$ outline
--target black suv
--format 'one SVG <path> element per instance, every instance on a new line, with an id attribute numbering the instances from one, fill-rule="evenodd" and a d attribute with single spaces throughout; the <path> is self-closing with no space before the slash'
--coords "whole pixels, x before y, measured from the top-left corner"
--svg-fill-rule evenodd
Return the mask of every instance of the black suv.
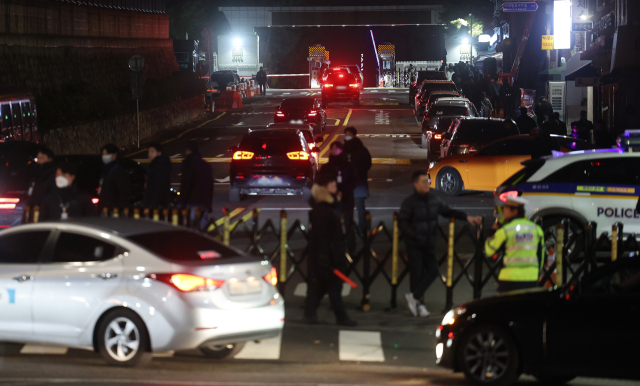
<path id="1" fill-rule="evenodd" d="M 311 126 L 318 132 L 324 131 L 326 127 L 326 112 L 321 107 L 319 102 L 314 97 L 295 97 L 293 98 L 285 98 L 277 110 L 274 117 L 274 123 L 291 123 L 306 124 Z"/>
<path id="2" fill-rule="evenodd" d="M 318 147 L 311 147 L 300 130 L 285 129 L 281 130 L 259 129 L 249 129 L 238 146 L 234 148 L 230 168 L 230 186 L 229 201 L 238 202 L 246 195 L 303 195 L 303 199 L 308 199 L 317 171 L 317 163 L 312 153 L 318 152 Z"/>
<path id="3" fill-rule="evenodd" d="M 328 102 L 339 101 L 353 101 L 354 106 L 359 106 L 360 98 L 360 87 L 358 82 L 354 76 L 346 71 L 342 72 L 333 72 L 328 75 L 322 86 L 322 107 L 326 109 Z"/>

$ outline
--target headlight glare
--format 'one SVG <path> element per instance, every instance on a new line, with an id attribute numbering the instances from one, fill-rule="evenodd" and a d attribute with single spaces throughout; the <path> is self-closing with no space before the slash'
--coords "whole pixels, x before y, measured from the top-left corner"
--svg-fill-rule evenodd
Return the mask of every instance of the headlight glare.
<path id="1" fill-rule="evenodd" d="M 441 325 L 453 325 L 455 322 L 456 318 L 465 313 L 467 309 L 460 307 L 459 307 L 449 311 L 444 317 L 441 323 Z"/>

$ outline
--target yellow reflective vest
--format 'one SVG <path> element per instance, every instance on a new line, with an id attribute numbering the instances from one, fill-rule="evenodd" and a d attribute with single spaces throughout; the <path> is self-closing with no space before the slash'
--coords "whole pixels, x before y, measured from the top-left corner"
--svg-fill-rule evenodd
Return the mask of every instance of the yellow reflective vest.
<path id="1" fill-rule="evenodd" d="M 499 280 L 504 281 L 526 282 L 537 281 L 539 277 L 539 273 L 543 262 L 544 238 L 544 234 L 541 228 L 533 222 L 522 218 L 517 218 L 507 223 L 497 230 L 495 234 L 486 241 L 485 246 L 485 252 L 487 256 L 492 256 L 499 250 L 504 247 L 504 255 L 503 262 L 504 266 L 499 273 Z"/>

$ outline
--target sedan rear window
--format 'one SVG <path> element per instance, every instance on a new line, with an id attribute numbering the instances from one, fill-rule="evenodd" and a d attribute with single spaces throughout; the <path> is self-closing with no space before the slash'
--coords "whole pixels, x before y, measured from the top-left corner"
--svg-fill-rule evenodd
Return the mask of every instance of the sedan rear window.
<path id="1" fill-rule="evenodd" d="M 281 108 L 286 109 L 312 109 L 314 101 L 312 99 L 302 98 L 291 98 L 283 100 L 282 105 L 281 103 Z"/>
<path id="2" fill-rule="evenodd" d="M 355 77 L 352 75 L 346 72 L 338 74 L 333 74 L 329 75 L 325 83 L 336 84 L 351 84 L 356 83 Z"/>
<path id="3" fill-rule="evenodd" d="M 464 106 L 449 105 L 447 106 L 432 106 L 431 110 L 429 111 L 428 115 L 432 117 L 445 116 L 468 116 L 468 109 Z"/>
<path id="4" fill-rule="evenodd" d="M 303 150 L 301 141 L 298 136 L 266 136 L 252 135 L 243 139 L 240 145 L 240 149 L 244 151 L 249 151 L 254 153 L 267 154 L 280 154 L 286 152 Z"/>
<path id="5" fill-rule="evenodd" d="M 166 260 L 173 262 L 197 262 L 197 261 L 221 259 L 239 256 L 238 252 L 206 236 L 192 232 L 183 230 L 173 230 L 168 231 L 140 234 L 127 237 L 128 239 L 135 243 L 156 254 Z"/>
<path id="6" fill-rule="evenodd" d="M 455 134 L 456 139 L 468 141 L 480 141 L 485 143 L 512 135 L 519 135 L 518 129 L 514 126 L 507 128 L 504 127 L 504 122 L 500 121 L 470 120 L 462 120 Z"/>

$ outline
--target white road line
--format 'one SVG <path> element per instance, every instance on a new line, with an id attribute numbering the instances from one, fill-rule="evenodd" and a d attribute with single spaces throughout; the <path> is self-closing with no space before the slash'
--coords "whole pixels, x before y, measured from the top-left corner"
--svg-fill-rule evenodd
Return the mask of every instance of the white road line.
<path id="1" fill-rule="evenodd" d="M 65 355 L 69 349 L 67 347 L 61 346 L 42 345 L 34 344 L 25 344 L 20 351 L 21 354 L 38 354 L 61 355 Z"/>
<path id="2" fill-rule="evenodd" d="M 259 344 L 252 341 L 247 342 L 245 346 L 234 358 L 237 359 L 248 359 L 271 360 L 276 360 L 280 359 L 280 355 L 282 338 L 282 333 L 278 337 L 261 340 Z"/>
<path id="3" fill-rule="evenodd" d="M 394 93 L 397 91 L 393 90 L 389 90 L 389 93 Z"/>
<path id="4" fill-rule="evenodd" d="M 283 93 L 282 95 L 290 95 L 290 94 L 288 91 L 287 93 Z"/>
<path id="5" fill-rule="evenodd" d="M 369 331 L 361 331 L 339 330 L 339 359 L 342 361 L 357 361 L 380 362 L 384 362 L 384 355 L 381 342 L 381 333 L 378 331 L 373 332 Z"/>
<path id="6" fill-rule="evenodd" d="M 230 177 L 228 176 L 223 179 L 216 179 L 214 180 L 220 183 L 229 183 L 230 179 Z"/>

